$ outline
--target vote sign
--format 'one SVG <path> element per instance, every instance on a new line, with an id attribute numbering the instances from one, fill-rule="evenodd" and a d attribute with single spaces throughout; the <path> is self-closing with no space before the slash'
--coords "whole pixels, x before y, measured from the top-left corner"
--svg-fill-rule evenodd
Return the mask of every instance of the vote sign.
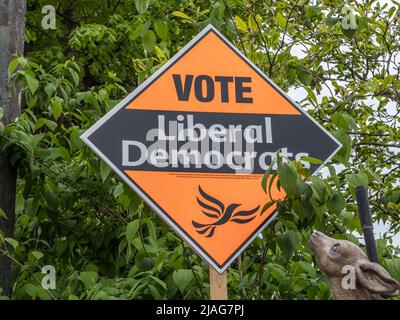
<path id="1" fill-rule="evenodd" d="M 199 254 L 219 272 L 223 272 L 275 215 L 275 206 L 261 214 L 261 209 L 268 199 L 261 186 L 261 178 L 279 153 L 284 159 L 301 161 L 302 157 L 313 157 L 326 161 L 340 148 L 341 144 L 291 100 L 251 62 L 243 55 L 214 27 L 208 26 L 162 67 L 120 103 L 83 134 L 82 139 L 188 243 Z M 276 199 L 284 197 L 284 191 L 275 188 L 273 195 Z M 319 166 L 304 162 L 314 173 Z"/>

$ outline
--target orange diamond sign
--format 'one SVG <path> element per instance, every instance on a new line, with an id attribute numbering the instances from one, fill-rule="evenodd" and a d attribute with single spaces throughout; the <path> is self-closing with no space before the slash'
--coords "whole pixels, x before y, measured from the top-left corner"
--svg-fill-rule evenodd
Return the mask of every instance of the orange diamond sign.
<path id="1" fill-rule="evenodd" d="M 234 47 L 220 32 L 210 25 L 203 30 L 160 69 L 82 135 L 82 139 L 135 191 L 200 255 L 219 272 L 223 272 L 268 223 L 275 215 L 275 206 L 262 213 L 262 206 L 270 200 L 261 187 L 261 180 L 264 173 L 274 163 L 278 154 L 284 161 L 293 160 L 302 161 L 302 157 L 314 157 L 327 162 L 342 145 L 289 98 L 251 62 Z M 277 199 L 285 197 L 284 192 L 275 188 L 271 197 Z M 320 166 L 303 162 L 314 174 Z"/>

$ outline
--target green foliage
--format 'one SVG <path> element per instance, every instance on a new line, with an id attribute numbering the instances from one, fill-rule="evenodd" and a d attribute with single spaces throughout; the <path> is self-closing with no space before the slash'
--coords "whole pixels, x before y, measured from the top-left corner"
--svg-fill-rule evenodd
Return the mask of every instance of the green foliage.
<path id="1" fill-rule="evenodd" d="M 182 269 L 174 272 L 172 276 L 174 282 L 181 293 L 182 294 L 184 295 L 185 294 L 185 290 L 193 279 L 193 274 L 191 270 L 186 269 Z"/>
<path id="2" fill-rule="evenodd" d="M 6 127 L 0 122 L 0 144 L 19 168 L 16 232 L 14 238 L 0 237 L 0 241 L 8 244 L 8 255 L 14 259 L 13 299 L 199 299 L 208 297 L 208 267 L 101 160 L 81 142 L 80 135 L 155 71 L 209 23 L 218 28 L 283 90 L 304 88 L 307 94 L 300 104 L 342 143 L 343 147 L 324 169 L 325 179 L 320 175 L 311 177 L 303 162 L 320 165 L 319 159 L 308 158 L 298 162 L 283 161 L 274 171 L 271 167 L 260 186 L 269 194 L 274 183 L 287 192 L 287 198 L 266 203 L 262 211 L 276 204 L 279 215 L 233 264 L 228 273 L 230 299 L 327 299 L 331 297 L 328 283 L 319 269 L 307 244 L 313 228 L 337 237 L 357 241 L 352 233 L 361 231 L 353 194 L 355 187 L 368 184 L 374 221 L 387 222 L 393 232 L 384 234 L 380 244 L 380 257 L 391 274 L 399 280 L 399 248 L 392 245 L 391 237 L 400 231 L 399 146 L 400 137 L 398 110 L 400 82 L 398 68 L 393 62 L 399 50 L 399 7 L 384 8 L 376 1 L 363 2 L 355 7 L 358 27 L 350 32 L 341 28 L 341 1 L 263 1 L 217 0 L 209 1 L 95 0 L 75 2 L 53 0 L 57 15 L 57 30 L 41 30 L 41 9 L 45 2 L 41 0 L 28 0 L 25 57 L 17 57 L 10 64 L 8 73 L 14 85 L 22 86 L 23 110 L 18 120 Z M 42 265 L 54 265 L 57 271 L 57 289 L 44 290 L 40 285 Z M 0 121 L 4 111 L 0 107 Z"/>

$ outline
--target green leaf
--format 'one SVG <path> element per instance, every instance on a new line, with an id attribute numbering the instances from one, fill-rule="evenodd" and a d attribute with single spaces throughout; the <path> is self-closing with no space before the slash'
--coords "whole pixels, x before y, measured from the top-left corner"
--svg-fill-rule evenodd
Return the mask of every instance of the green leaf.
<path id="1" fill-rule="evenodd" d="M 307 91 L 309 98 L 310 98 L 313 105 L 316 106 L 317 104 L 317 98 L 315 94 L 312 90 L 307 87 L 305 87 L 303 88 Z"/>
<path id="2" fill-rule="evenodd" d="M 189 16 L 182 12 L 178 11 L 175 11 L 171 13 L 173 14 L 171 15 L 182 18 L 182 19 L 189 20 L 190 22 L 191 18 Z"/>
<path id="3" fill-rule="evenodd" d="M 36 286 L 30 283 L 28 283 L 23 286 L 24 290 L 32 299 L 36 299 L 36 298 L 38 295 L 38 291 L 43 289 L 40 289 Z"/>
<path id="4" fill-rule="evenodd" d="M 122 183 L 118 183 L 114 188 L 113 192 L 113 196 L 116 198 L 123 193 L 124 190 L 123 185 Z"/>
<path id="5" fill-rule="evenodd" d="M 396 11 L 396 7 L 394 6 L 392 6 L 388 11 L 388 17 L 391 18 Z"/>
<path id="6" fill-rule="evenodd" d="M 52 131 L 54 131 L 57 127 L 57 123 L 55 123 L 55 122 L 45 118 L 41 118 L 36 122 L 35 129 L 37 130 L 44 126 L 45 125 Z"/>
<path id="7" fill-rule="evenodd" d="M 353 29 L 349 28 L 347 29 L 343 28 L 343 25 L 341 28 L 342 32 L 346 37 L 351 38 L 353 37 L 356 32 L 357 29 Z"/>
<path id="8" fill-rule="evenodd" d="M 18 57 L 17 59 L 19 64 L 23 67 L 21 68 L 26 68 L 24 67 L 28 64 L 28 60 L 26 58 L 22 57 Z"/>
<path id="9" fill-rule="evenodd" d="M 278 238 L 277 240 L 279 247 L 282 251 L 283 254 L 286 259 L 290 258 L 293 253 L 297 248 L 301 242 L 301 235 L 298 231 L 290 230 L 289 231 Z"/>
<path id="10" fill-rule="evenodd" d="M 25 77 L 28 87 L 32 94 L 35 94 L 39 86 L 39 81 L 33 77 L 25 73 Z"/>
<path id="11" fill-rule="evenodd" d="M 84 271 L 79 274 L 78 279 L 79 280 L 83 283 L 86 288 L 90 288 L 91 287 L 97 282 L 98 278 L 98 273 L 93 271 Z"/>
<path id="12" fill-rule="evenodd" d="M 266 184 L 268 180 L 269 174 L 264 174 L 262 180 L 262 187 L 265 193 L 267 191 L 266 188 L 267 187 Z"/>
<path id="13" fill-rule="evenodd" d="M 10 78 L 11 76 L 14 72 L 19 64 L 18 59 L 18 58 L 12 60 L 8 67 L 8 77 Z"/>
<path id="14" fill-rule="evenodd" d="M 366 18 L 368 17 L 360 16 L 356 16 L 356 23 L 358 27 L 357 30 L 359 31 L 367 28 L 369 23 L 370 23 L 370 19 Z"/>
<path id="15" fill-rule="evenodd" d="M 346 211 L 342 211 L 342 212 L 339 217 L 340 219 L 346 227 L 350 227 L 349 226 L 352 222 L 353 218 L 354 220 L 355 215 L 351 212 Z"/>
<path id="16" fill-rule="evenodd" d="M 384 263 L 387 270 L 390 274 L 393 277 L 397 280 L 400 281 L 400 258 L 392 258 L 390 259 L 384 259 Z"/>
<path id="17" fill-rule="evenodd" d="M 339 192 L 334 192 L 332 198 L 328 200 L 326 204 L 327 204 L 328 209 L 334 213 L 334 214 L 338 215 L 342 212 L 345 207 L 346 203 L 346 201 L 343 195 Z"/>
<path id="18" fill-rule="evenodd" d="M 314 208 L 310 202 L 305 201 L 303 202 L 299 200 L 295 200 L 292 205 L 292 210 L 298 215 L 302 222 L 303 221 L 310 219 L 315 215 L 315 211 Z"/>
<path id="19" fill-rule="evenodd" d="M 275 204 L 275 201 L 270 201 L 264 205 L 261 211 L 261 215 L 260 213 L 261 217 L 271 206 Z"/>
<path id="20" fill-rule="evenodd" d="M 317 201 L 321 204 L 325 203 L 325 201 L 327 194 L 327 190 L 324 183 L 321 178 L 320 178 L 317 176 L 312 176 L 308 179 L 312 182 L 312 188 L 315 192 L 315 194 Z"/>
<path id="21" fill-rule="evenodd" d="M 358 129 L 358 126 L 354 118 L 347 113 L 342 113 L 342 116 L 345 122 L 355 131 L 359 130 Z"/>
<path id="22" fill-rule="evenodd" d="M 134 40 L 142 34 L 144 26 L 143 24 L 139 24 L 135 29 L 134 32 L 130 33 L 129 36 L 129 40 L 133 41 Z"/>
<path id="23" fill-rule="evenodd" d="M 354 118 L 347 113 L 345 112 L 337 112 L 333 114 L 331 118 L 335 125 L 339 128 L 348 129 L 349 127 L 355 131 L 359 130 L 356 122 Z"/>
<path id="24" fill-rule="evenodd" d="M 285 29 L 286 25 L 286 21 L 287 21 L 285 17 L 279 12 L 278 12 L 275 17 L 275 19 L 280 27 L 281 29 Z"/>
<path id="25" fill-rule="evenodd" d="M 252 15 L 249 15 L 247 20 L 247 24 L 249 28 L 252 32 L 256 32 L 258 31 L 258 27 L 256 21 Z"/>
<path id="26" fill-rule="evenodd" d="M 242 20 L 239 16 L 235 16 L 234 20 L 236 25 L 239 30 L 243 32 L 247 32 L 247 27 L 246 22 Z"/>
<path id="27" fill-rule="evenodd" d="M 62 147 L 61 147 L 59 148 L 58 148 L 60 155 L 65 161 L 70 161 L 71 157 L 70 150 L 66 148 Z"/>
<path id="28" fill-rule="evenodd" d="M 61 115 L 63 110 L 62 105 L 62 99 L 55 97 L 57 98 L 52 99 L 50 103 L 51 105 L 51 112 L 56 121 Z"/>
<path id="29" fill-rule="evenodd" d="M 165 54 L 161 49 L 161 48 L 156 45 L 155 48 L 154 46 L 156 52 L 158 56 L 164 59 L 166 58 Z"/>
<path id="30" fill-rule="evenodd" d="M 147 52 L 150 52 L 154 50 L 154 47 L 156 43 L 156 37 L 153 31 L 151 30 L 147 30 L 143 38 L 143 43 L 145 48 Z"/>
<path id="31" fill-rule="evenodd" d="M 306 10 L 306 17 L 310 18 L 312 20 L 318 19 L 319 15 L 320 17 L 320 12 L 321 12 L 319 7 L 317 6 L 308 6 Z"/>
<path id="32" fill-rule="evenodd" d="M 368 177 L 366 173 L 360 172 L 361 173 L 353 174 L 346 174 L 345 177 L 346 179 L 353 188 L 358 188 L 356 187 L 362 186 L 367 187 L 368 185 Z"/>
<path id="33" fill-rule="evenodd" d="M 311 186 L 300 179 L 297 179 L 296 184 L 297 194 L 299 194 L 306 198 L 307 199 L 311 198 L 312 194 L 313 194 Z"/>
<path id="34" fill-rule="evenodd" d="M 271 165 L 266 171 L 263 176 L 262 181 L 262 187 L 265 193 L 266 191 L 267 193 L 267 188 L 266 184 L 267 184 L 269 177 L 270 179 L 270 175 L 272 167 Z"/>
<path id="35" fill-rule="evenodd" d="M 355 235 L 351 234 L 345 234 L 343 235 L 336 235 L 335 238 L 346 240 L 352 242 L 359 247 L 360 243 L 358 239 Z M 342 239 L 341 237 L 342 236 Z"/>
<path id="36" fill-rule="evenodd" d="M 159 20 L 156 20 L 154 23 L 154 28 L 156 32 L 160 39 L 164 41 L 168 40 L 168 26 L 166 23 Z"/>
<path id="37" fill-rule="evenodd" d="M 323 164 L 323 161 L 319 159 L 312 157 L 302 157 L 301 160 L 307 162 L 308 162 L 312 164 Z"/>
<path id="38" fill-rule="evenodd" d="M 148 9 L 149 5 L 149 0 L 135 0 L 135 6 L 139 14 L 140 15 L 141 15 Z"/>
<path id="39" fill-rule="evenodd" d="M 333 18 L 332 13 L 329 13 L 326 18 L 325 20 L 325 24 L 330 27 L 331 27 L 338 23 L 338 22 L 342 20 L 342 18 L 340 17 L 334 17 Z"/>
<path id="40" fill-rule="evenodd" d="M 78 86 L 80 81 L 78 73 L 73 69 L 72 68 L 68 68 L 69 71 L 72 77 L 76 87 L 77 86 Z"/>
<path id="41" fill-rule="evenodd" d="M 108 164 L 103 161 L 101 161 L 100 166 L 100 174 L 103 182 L 105 182 L 108 177 L 109 176 L 111 172 L 111 168 Z"/>
<path id="42" fill-rule="evenodd" d="M 193 278 L 193 274 L 191 270 L 187 269 L 179 269 L 181 270 L 174 271 L 173 274 L 173 280 L 176 285 L 182 294 L 184 294 L 184 292 L 187 287 L 192 280 Z"/>
<path id="43" fill-rule="evenodd" d="M 391 192 L 389 197 L 388 198 L 388 202 L 391 202 L 396 204 L 400 204 L 400 192 L 399 190 L 395 190 Z"/>
<path id="44" fill-rule="evenodd" d="M 153 299 L 157 300 L 161 300 L 161 296 L 158 290 L 154 286 L 150 284 L 149 286 L 148 284 L 148 287 L 152 295 Z"/>
<path id="45" fill-rule="evenodd" d="M 44 89 L 46 93 L 49 96 L 47 97 L 52 97 L 56 89 L 56 85 L 53 83 L 50 83 L 46 84 L 46 85 Z"/>
<path id="46" fill-rule="evenodd" d="M 0 121 L 1 121 L 4 115 L 5 110 L 3 109 L 5 108 L 0 107 Z"/>
<path id="47" fill-rule="evenodd" d="M 167 290 L 168 289 L 166 283 L 158 278 L 153 276 L 149 277 L 158 284 L 165 290 Z M 164 259 L 167 256 L 165 252 L 159 253 L 162 255 L 160 256 L 165 256 Z"/>
<path id="48" fill-rule="evenodd" d="M 267 190 L 271 197 L 272 199 L 272 196 L 271 191 L 275 180 L 278 176 L 278 172 L 275 172 L 271 175 L 273 176 L 270 176 Z"/>
<path id="49" fill-rule="evenodd" d="M 38 144 L 43 138 L 45 134 L 43 133 L 39 134 L 38 134 L 30 136 L 28 141 L 27 141 L 29 145 L 31 148 L 35 148 Z"/>
<path id="50" fill-rule="evenodd" d="M 31 255 L 37 259 L 35 260 L 40 260 L 44 255 L 42 252 L 38 251 L 33 251 L 29 253 L 31 254 Z"/>
<path id="51" fill-rule="evenodd" d="M 288 66 L 287 70 L 287 74 L 286 76 L 288 81 L 291 83 L 294 81 L 295 81 L 297 73 L 297 69 L 293 66 Z"/>
<path id="52" fill-rule="evenodd" d="M 288 163 L 283 163 L 278 166 L 278 171 L 279 181 L 281 185 L 288 195 L 294 195 L 296 191 L 296 186 L 297 174 L 296 170 L 294 166 L 291 162 L 286 162 Z"/>
<path id="53" fill-rule="evenodd" d="M 128 242 L 129 243 L 131 243 L 135 237 L 139 229 L 140 221 L 141 220 L 135 220 L 128 223 L 126 228 L 125 235 Z"/>
<path id="54" fill-rule="evenodd" d="M 85 266 L 85 271 L 91 271 L 98 272 L 99 270 L 99 268 L 94 264 L 92 263 L 90 263 Z"/>
<path id="55" fill-rule="evenodd" d="M 373 171 L 369 168 L 365 168 L 365 172 L 368 176 L 370 181 L 376 180 L 377 182 L 382 183 L 383 183 L 382 179 L 381 178 L 377 173 Z"/>
<path id="56" fill-rule="evenodd" d="M 11 244 L 11 245 L 14 249 L 17 248 L 18 244 L 19 244 L 18 241 L 12 238 L 7 237 L 3 239 L 10 244 Z"/>
<path id="57" fill-rule="evenodd" d="M 347 133 L 343 128 L 341 128 L 337 130 L 332 132 L 332 134 L 338 141 L 342 143 L 342 147 L 335 156 L 334 158 L 346 165 L 347 165 L 350 158 L 351 152 L 352 142 L 350 137 Z"/>
<path id="58" fill-rule="evenodd" d="M 279 282 L 277 283 L 282 283 L 286 282 L 285 279 L 287 272 L 284 268 L 284 267 L 276 263 L 269 263 L 268 266 L 269 272 L 273 278 L 274 278 Z"/>
<path id="59" fill-rule="evenodd" d="M 149 219 L 146 219 L 145 222 L 147 226 L 149 233 L 150 239 L 151 237 L 154 241 L 155 240 L 157 239 L 157 235 L 155 226 L 153 222 Z"/>
<path id="60" fill-rule="evenodd" d="M 299 69 L 297 73 L 298 77 L 302 84 L 306 85 L 306 86 L 310 85 L 313 79 L 313 75 L 309 72 L 303 69 Z"/>

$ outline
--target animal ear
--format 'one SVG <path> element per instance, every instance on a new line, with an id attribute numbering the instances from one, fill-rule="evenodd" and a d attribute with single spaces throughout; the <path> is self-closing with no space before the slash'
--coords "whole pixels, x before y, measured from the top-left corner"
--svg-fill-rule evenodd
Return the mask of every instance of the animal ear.
<path id="1" fill-rule="evenodd" d="M 371 292 L 380 294 L 387 297 L 395 296 L 400 294 L 400 284 L 394 279 L 390 275 L 383 267 L 378 264 L 368 261 L 360 263 L 356 266 L 356 271 L 357 279 L 361 285 Z"/>

